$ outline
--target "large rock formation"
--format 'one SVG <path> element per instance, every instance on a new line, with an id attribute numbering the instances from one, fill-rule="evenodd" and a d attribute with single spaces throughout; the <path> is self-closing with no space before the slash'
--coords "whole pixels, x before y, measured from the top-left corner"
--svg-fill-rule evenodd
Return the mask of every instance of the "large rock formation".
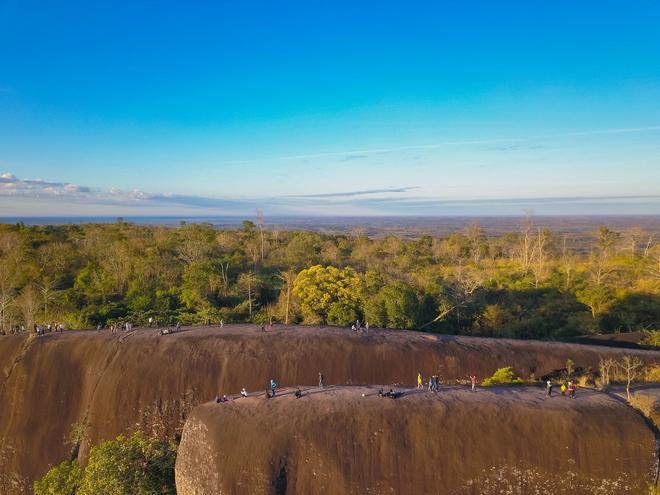
<path id="1" fill-rule="evenodd" d="M 512 365 L 521 375 L 538 377 L 563 367 L 569 357 L 579 366 L 596 367 L 600 355 L 616 357 L 627 351 L 579 345 L 445 336 L 403 331 L 372 331 L 367 335 L 357 335 L 345 329 L 293 327 L 278 327 L 272 332 L 262 333 L 254 326 L 239 325 L 220 328 L 187 329 L 176 334 L 159 336 L 155 330 L 137 330 L 128 334 L 112 335 L 108 332 L 68 332 L 29 339 L 24 336 L 0 336 L 0 494 L 20 493 L 50 467 L 75 454 L 84 459 L 90 446 L 133 429 L 171 435 L 179 432 L 188 413 L 194 406 L 220 393 L 236 393 L 244 386 L 251 390 L 263 390 L 272 376 L 285 385 L 309 385 L 317 383 L 317 372 L 322 369 L 329 384 L 361 384 L 376 383 L 412 385 L 419 370 L 425 375 L 437 372 L 447 379 L 462 378 L 473 372 L 483 379 L 500 366 Z M 660 361 L 660 352 L 631 351 L 647 361 Z"/>
<path id="2" fill-rule="evenodd" d="M 334 387 L 326 390 L 312 389 L 296 400 L 291 391 L 266 401 L 263 394 L 219 404 L 210 403 L 194 408 L 186 424 L 177 458 L 176 477 L 178 495 L 267 494 L 345 495 L 350 494 L 468 494 L 537 493 L 599 495 L 632 493 L 641 494 L 652 477 L 655 460 L 655 436 L 640 415 L 626 405 L 602 393 L 582 390 L 576 399 L 558 396 L 547 400 L 540 388 L 528 388 L 483 390 L 473 393 L 465 389 L 444 389 L 438 394 L 412 389 L 396 400 L 378 397 L 374 387 Z"/>

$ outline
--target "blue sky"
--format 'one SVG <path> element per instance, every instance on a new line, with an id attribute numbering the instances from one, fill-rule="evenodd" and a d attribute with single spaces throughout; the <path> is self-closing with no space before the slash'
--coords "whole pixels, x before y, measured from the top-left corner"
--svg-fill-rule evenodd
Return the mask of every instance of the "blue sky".
<path id="1" fill-rule="evenodd" d="M 39 215 L 247 215 L 259 207 L 269 214 L 387 215 L 518 214 L 529 208 L 539 214 L 660 213 L 660 3 L 649 1 L 410 2 L 165 2 L 71 2 L 0 0 L 0 185 L 0 216 Z"/>

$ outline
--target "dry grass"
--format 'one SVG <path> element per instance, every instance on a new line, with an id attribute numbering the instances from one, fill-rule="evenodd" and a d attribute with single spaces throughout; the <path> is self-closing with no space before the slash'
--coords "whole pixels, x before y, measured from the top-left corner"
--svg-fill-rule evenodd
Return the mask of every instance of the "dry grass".
<path id="1" fill-rule="evenodd" d="M 631 406 L 638 410 L 648 418 L 652 418 L 652 414 L 656 405 L 656 401 L 653 396 L 644 394 L 640 392 L 632 394 L 629 402 Z"/>
<path id="2" fill-rule="evenodd" d="M 655 364 L 657 365 L 652 365 L 647 367 L 646 372 L 644 377 L 646 382 L 660 382 L 660 365 Z"/>
<path id="3" fill-rule="evenodd" d="M 583 375 L 577 378 L 577 380 L 579 387 L 584 388 L 590 387 L 593 385 L 593 381 L 591 379 L 588 375 Z"/>

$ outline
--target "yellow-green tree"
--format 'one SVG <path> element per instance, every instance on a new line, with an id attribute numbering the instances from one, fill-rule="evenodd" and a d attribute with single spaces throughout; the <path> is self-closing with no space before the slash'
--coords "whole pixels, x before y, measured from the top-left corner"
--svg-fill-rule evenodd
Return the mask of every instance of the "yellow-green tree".
<path id="1" fill-rule="evenodd" d="M 362 295 L 362 278 L 356 271 L 351 268 L 340 269 L 333 266 L 324 267 L 320 265 L 315 265 L 300 272 L 295 281 L 293 291 L 294 295 L 298 298 L 305 320 L 310 323 L 319 322 L 341 325 L 349 324 L 359 318 Z"/>

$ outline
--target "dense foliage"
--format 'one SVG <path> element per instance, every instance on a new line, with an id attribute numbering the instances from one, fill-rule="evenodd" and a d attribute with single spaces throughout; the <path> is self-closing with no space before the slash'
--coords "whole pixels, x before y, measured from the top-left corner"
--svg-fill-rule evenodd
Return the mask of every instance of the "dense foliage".
<path id="1" fill-rule="evenodd" d="M 505 367 L 503 368 L 498 368 L 492 376 L 487 378 L 482 381 L 482 386 L 507 385 L 518 384 L 523 383 L 522 378 L 516 376 L 514 372 L 512 367 Z"/>
<path id="2" fill-rule="evenodd" d="M 80 485 L 83 475 L 83 470 L 75 459 L 73 462 L 65 461 L 58 466 L 54 467 L 48 471 L 44 477 L 34 483 L 34 491 L 35 495 L 76 495 Z"/>
<path id="3" fill-rule="evenodd" d="M 104 442 L 91 449 L 87 465 L 83 468 L 75 460 L 71 462 L 66 461 L 50 470 L 43 478 L 34 483 L 34 495 L 160 495 L 175 494 L 174 469 L 176 454 L 176 445 L 170 442 L 157 440 L 137 432 L 129 437 L 120 436 L 113 440 Z"/>
<path id="4" fill-rule="evenodd" d="M 518 232 L 488 237 L 477 223 L 445 238 L 406 239 L 390 235 L 372 239 L 359 233 L 331 235 L 305 231 L 284 231 L 246 221 L 238 230 L 218 230 L 206 224 L 182 224 L 178 227 L 144 226 L 118 221 L 113 224 L 30 227 L 22 225 L 0 225 L 0 331 L 6 333 L 17 327 L 62 322 L 69 328 L 86 328 L 126 321 L 143 325 L 151 316 L 161 325 L 219 322 L 274 322 L 346 325 L 359 320 L 374 327 L 417 328 L 438 332 L 521 338 L 561 338 L 578 334 L 656 329 L 660 316 L 660 247 L 653 242 L 653 237 L 638 229 L 617 233 L 602 227 L 596 233 L 585 233 L 578 242 L 575 236 L 560 235 L 535 227 L 530 219 L 522 221 Z"/>

